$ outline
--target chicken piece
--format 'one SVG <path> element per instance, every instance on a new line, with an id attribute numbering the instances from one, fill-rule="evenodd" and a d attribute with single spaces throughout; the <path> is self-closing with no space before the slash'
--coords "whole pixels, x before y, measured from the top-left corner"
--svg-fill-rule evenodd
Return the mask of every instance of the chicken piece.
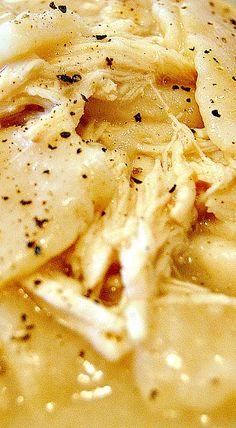
<path id="1" fill-rule="evenodd" d="M 131 349 L 131 345 L 127 337 L 125 322 L 120 313 L 107 308 L 100 304 L 98 300 L 81 295 L 82 288 L 79 282 L 62 274 L 56 272 L 53 274 L 37 273 L 22 282 L 22 286 L 33 298 L 37 302 L 46 309 L 48 308 L 58 322 L 68 327 L 86 338 L 93 346 L 98 351 L 107 359 L 111 361 L 115 361 L 119 359 Z"/>

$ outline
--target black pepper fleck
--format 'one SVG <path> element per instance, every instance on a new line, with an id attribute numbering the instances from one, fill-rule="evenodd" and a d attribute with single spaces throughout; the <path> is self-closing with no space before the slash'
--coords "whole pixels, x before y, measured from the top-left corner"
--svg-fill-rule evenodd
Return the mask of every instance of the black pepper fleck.
<path id="1" fill-rule="evenodd" d="M 23 313 L 21 316 L 21 319 L 24 323 L 27 319 L 27 314 Z"/>
<path id="2" fill-rule="evenodd" d="M 53 1 L 49 3 L 49 6 L 50 8 L 55 10 L 56 8 L 57 10 L 57 7 Z"/>
<path id="3" fill-rule="evenodd" d="M 83 77 L 79 74 L 75 74 L 72 76 L 70 76 L 66 74 L 60 74 L 55 77 L 59 78 L 57 79 L 60 80 L 65 83 L 71 83 L 69 84 L 75 83 L 81 80 L 82 78 Z"/>
<path id="4" fill-rule="evenodd" d="M 82 80 L 82 76 L 79 74 L 74 74 L 72 77 L 72 83 L 74 83 Z"/>
<path id="5" fill-rule="evenodd" d="M 35 222 L 36 224 L 39 228 L 43 228 L 43 227 L 46 222 L 47 224 L 49 220 L 47 219 L 39 219 L 38 217 L 34 217 Z"/>
<path id="6" fill-rule="evenodd" d="M 106 36 L 108 35 L 95 35 L 94 37 L 98 40 L 102 40 L 108 37 Z"/>
<path id="7" fill-rule="evenodd" d="M 58 8 L 62 13 L 66 13 L 67 12 L 67 8 L 66 5 L 59 5 Z"/>
<path id="8" fill-rule="evenodd" d="M 81 92 L 81 96 L 84 101 L 87 102 L 89 101 L 87 97 L 83 94 Z"/>
<path id="9" fill-rule="evenodd" d="M 106 57 L 106 62 L 109 67 L 111 67 L 113 63 L 113 58 Z"/>
<path id="10" fill-rule="evenodd" d="M 13 341 L 14 340 L 21 341 L 26 341 L 30 339 L 31 335 L 28 333 L 25 334 L 21 336 L 12 336 Z"/>
<path id="11" fill-rule="evenodd" d="M 33 330 L 35 328 L 35 324 L 30 324 L 25 327 L 27 331 L 28 330 Z"/>
<path id="12" fill-rule="evenodd" d="M 190 92 L 191 90 L 191 88 L 189 87 L 181 86 L 181 89 L 187 92 Z"/>
<path id="13" fill-rule="evenodd" d="M 158 396 L 159 395 L 159 391 L 156 389 L 154 389 L 150 391 L 150 396 L 149 396 L 151 400 L 155 400 Z"/>
<path id="14" fill-rule="evenodd" d="M 220 118 L 221 116 L 221 115 L 217 109 L 213 109 L 215 110 L 211 110 L 213 111 L 211 112 L 214 117 Z"/>
<path id="15" fill-rule="evenodd" d="M 175 183 L 173 186 L 169 191 L 169 193 L 173 193 L 176 189 L 177 185 Z"/>
<path id="16" fill-rule="evenodd" d="M 141 114 L 140 113 L 136 113 L 138 114 L 134 115 L 134 118 L 136 122 L 141 122 L 142 120 Z"/>
<path id="17" fill-rule="evenodd" d="M 135 177 L 131 176 L 131 180 L 135 183 L 138 184 L 142 184 L 142 181 L 138 179 Z"/>
<path id="18" fill-rule="evenodd" d="M 41 254 L 41 247 L 36 245 L 34 251 L 35 255 L 37 256 Z"/>
<path id="19" fill-rule="evenodd" d="M 60 133 L 60 136 L 63 138 L 69 138 L 71 135 L 71 133 L 66 131 L 64 131 Z"/>
<path id="20" fill-rule="evenodd" d="M 30 205 L 32 202 L 32 200 L 22 200 L 24 199 L 20 200 L 20 204 L 24 206 L 26 205 Z"/>

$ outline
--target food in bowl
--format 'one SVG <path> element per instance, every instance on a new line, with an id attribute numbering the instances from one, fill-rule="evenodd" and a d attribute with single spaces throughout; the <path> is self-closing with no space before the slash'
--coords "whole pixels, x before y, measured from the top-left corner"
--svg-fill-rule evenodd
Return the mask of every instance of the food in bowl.
<path id="1" fill-rule="evenodd" d="M 0 44 L 1 204 L 1 305 L 0 309 L 2 353 L 1 373 L 2 419 L 5 426 L 17 426 L 24 422 L 36 427 L 43 423 L 49 426 L 134 426 L 153 426 L 157 423 L 190 424 L 230 423 L 234 418 L 233 406 L 236 390 L 235 363 L 236 274 L 235 265 L 236 252 L 235 201 L 236 87 L 235 10 L 224 2 L 186 1 L 67 1 L 62 4 L 56 2 L 4 0 L 1 4 Z"/>

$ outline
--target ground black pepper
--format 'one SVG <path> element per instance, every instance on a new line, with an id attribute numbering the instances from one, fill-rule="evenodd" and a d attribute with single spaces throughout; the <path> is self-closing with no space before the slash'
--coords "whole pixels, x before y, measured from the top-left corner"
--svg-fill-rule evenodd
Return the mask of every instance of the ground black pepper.
<path id="1" fill-rule="evenodd" d="M 35 255 L 38 256 L 41 254 L 41 247 L 36 245 L 34 251 Z"/>
<path id="2" fill-rule="evenodd" d="M 211 110 L 213 111 L 211 112 L 214 117 L 220 118 L 221 116 L 221 115 L 217 109 L 213 109 L 215 110 Z"/>
<path id="3" fill-rule="evenodd" d="M 158 396 L 159 395 L 159 391 L 156 389 L 154 389 L 150 391 L 150 396 L 149 396 L 151 400 L 155 400 Z"/>
<path id="4" fill-rule="evenodd" d="M 173 186 L 169 191 L 169 193 L 173 193 L 176 189 L 177 185 L 175 183 Z"/>
<path id="5" fill-rule="evenodd" d="M 21 205 L 25 206 L 26 205 L 30 205 L 32 202 L 32 200 L 23 200 L 23 198 L 20 202 Z"/>
<path id="6" fill-rule="evenodd" d="M 138 179 L 135 177 L 131 176 L 131 180 L 135 183 L 138 184 L 142 184 L 142 181 Z"/>
<path id="7" fill-rule="evenodd" d="M 136 113 L 138 114 L 134 115 L 134 118 L 136 122 L 141 122 L 142 120 L 141 114 L 140 113 Z"/>
<path id="8" fill-rule="evenodd" d="M 98 40 L 102 40 L 108 37 L 106 36 L 108 35 L 95 35 L 96 39 Z"/>
<path id="9" fill-rule="evenodd" d="M 50 144 L 48 144 L 48 148 L 51 150 L 53 150 L 57 149 L 57 146 L 53 146 Z"/>
<path id="10" fill-rule="evenodd" d="M 49 3 L 49 6 L 50 8 L 55 10 L 56 8 L 57 10 L 57 7 L 53 1 Z"/>
<path id="11" fill-rule="evenodd" d="M 83 77 L 79 74 L 75 74 L 72 76 L 70 76 L 66 74 L 58 74 L 56 77 L 60 80 L 65 83 L 71 83 L 69 84 L 75 83 L 81 80 L 82 78 Z"/>
<path id="12" fill-rule="evenodd" d="M 64 131 L 60 133 L 60 136 L 63 138 L 69 138 L 71 135 L 71 133 L 66 131 Z"/>
<path id="13" fill-rule="evenodd" d="M 191 88 L 189 87 L 181 86 L 181 89 L 187 92 L 190 92 L 191 90 Z"/>
<path id="14" fill-rule="evenodd" d="M 84 101 L 87 102 L 89 101 L 87 97 L 83 94 L 81 92 L 81 96 Z"/>
<path id="15" fill-rule="evenodd" d="M 66 5 L 59 5 L 58 8 L 62 13 L 66 13 L 67 12 L 67 8 Z"/>
<path id="16" fill-rule="evenodd" d="M 106 57 L 106 62 L 109 67 L 111 67 L 113 63 L 113 58 Z"/>
<path id="17" fill-rule="evenodd" d="M 43 228 L 43 227 L 46 222 L 47 224 L 49 220 L 45 218 L 46 219 L 39 219 L 38 217 L 34 217 L 35 222 L 36 224 L 39 228 Z"/>

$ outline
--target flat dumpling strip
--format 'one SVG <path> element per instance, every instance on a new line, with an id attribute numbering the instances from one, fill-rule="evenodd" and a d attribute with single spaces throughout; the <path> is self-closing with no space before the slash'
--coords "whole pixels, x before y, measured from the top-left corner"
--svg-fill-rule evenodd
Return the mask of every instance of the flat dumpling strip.
<path id="1" fill-rule="evenodd" d="M 103 9 L 105 4 L 107 0 L 100 0 L 99 3 L 93 0 L 89 0 L 85 2 L 83 1 L 78 4 L 78 0 L 67 0 L 66 3 L 67 8 L 78 13 L 82 16 L 86 16 L 86 19 L 97 22 L 99 16 L 99 12 Z M 3 8 L 6 12 L 7 9 L 15 15 L 25 12 L 26 8 L 32 12 L 45 12 L 45 10 L 48 6 L 50 2 L 46 3 L 42 3 L 42 1 L 38 0 L 2 0 Z M 50 9 L 51 11 L 54 9 Z"/>
<path id="2" fill-rule="evenodd" d="M 206 127 L 209 135 L 213 142 L 222 150 L 229 153 L 234 154 L 235 150 L 236 120 L 236 79 L 233 81 L 234 74 L 226 71 L 219 58 L 219 66 L 216 66 L 214 54 L 206 57 L 202 51 L 196 58 L 196 66 L 198 73 L 198 77 L 196 94 L 196 98 Z M 229 55 L 226 62 L 227 63 L 233 59 Z"/>
<path id="3" fill-rule="evenodd" d="M 4 360 L 11 375 L 4 378 L 3 379 L 7 393 L 4 398 L 1 399 L 0 411 L 6 410 L 10 406 L 14 406 L 14 400 L 17 393 L 20 394 L 24 391 L 26 395 L 35 396 L 39 390 L 40 379 L 42 374 L 37 363 L 39 362 L 39 358 L 34 360 L 35 364 L 33 362 L 33 351 L 30 357 L 29 349 L 24 346 L 30 336 L 29 331 L 27 331 L 16 323 L 15 316 L 16 311 L 11 310 L 16 305 L 9 300 L 7 305 L 3 305 L 3 300 L 1 295 L 0 321 L 1 335 L 0 333 L 1 359 L 1 366 Z M 20 342 L 22 345 L 20 352 L 18 347 Z M 30 358 L 31 360 L 31 364 L 29 364 Z M 4 405 L 6 405 L 6 409 L 4 409 Z M 16 350 L 18 348 L 18 353 Z"/>
<path id="4" fill-rule="evenodd" d="M 219 148 L 227 153 L 234 154 L 235 150 L 236 120 L 236 57 L 235 28 L 234 24 L 235 20 L 235 11 L 229 7 L 225 16 L 220 15 L 217 9 L 208 2 L 202 0 L 197 2 L 189 1 L 184 2 L 186 7 L 181 9 L 181 14 L 185 30 L 187 34 L 186 41 L 187 48 L 194 48 L 196 53 L 195 60 L 196 71 L 198 75 L 196 87 L 196 97 L 208 135 Z M 221 5 L 221 2 L 215 2 L 216 6 Z M 204 13 L 198 14 L 200 8 Z"/>
<path id="5" fill-rule="evenodd" d="M 128 340 L 126 330 L 125 321 L 117 311 L 112 311 L 97 301 L 81 295 L 82 288 L 79 282 L 60 273 L 55 272 L 49 275 L 41 273 L 37 273 L 22 282 L 22 287 L 42 306 L 49 311 L 58 322 L 75 331 L 87 339 L 99 353 L 109 360 L 114 361 L 119 359 L 131 349 L 131 345 Z"/>
<path id="6" fill-rule="evenodd" d="M 17 57 L 22 56 L 31 52 L 37 52 L 41 51 L 45 55 L 53 49 L 58 43 L 62 43 L 72 39 L 77 35 L 83 31 L 86 32 L 85 27 L 78 15 L 75 15 L 69 12 L 65 14 L 58 10 L 52 11 L 49 10 L 42 13 L 24 13 L 18 16 L 13 20 L 4 23 L 0 25 L 0 48 L 1 56 L 0 63 L 3 64 Z"/>
<path id="7" fill-rule="evenodd" d="M 212 412 L 235 397 L 236 391 L 236 371 L 235 358 L 236 346 L 235 333 L 236 303 L 235 299 L 209 293 L 202 293 L 200 288 L 198 292 L 191 293 L 189 296 L 170 294 L 157 300 L 153 305 L 152 324 L 149 337 L 145 343 L 137 349 L 134 366 L 135 374 L 139 388 L 153 410 L 168 409 L 202 412 Z M 176 289 L 181 288 L 180 284 L 176 285 Z"/>
<path id="8" fill-rule="evenodd" d="M 18 275 L 25 275 L 44 263 L 53 256 L 57 255 L 69 247 L 86 228 L 92 220 L 95 207 L 104 208 L 111 197 L 116 178 L 113 164 L 112 167 L 114 172 L 108 173 L 111 165 L 107 158 L 107 168 L 103 168 L 106 155 L 99 147 L 89 147 L 82 143 L 77 135 L 64 134 L 69 138 L 63 138 L 58 131 L 59 137 L 58 143 L 54 141 L 42 143 L 35 143 L 19 138 L 14 144 L 2 143 L 1 172 L 0 182 L 2 191 L 0 200 L 1 208 L 0 214 L 1 224 L 5 226 L 1 228 L 1 283 L 13 278 Z M 66 174 L 67 168 L 71 169 L 70 174 Z M 9 230 L 14 231 L 9 237 Z"/>
<path id="9" fill-rule="evenodd" d="M 220 292 L 229 295 L 236 296 L 236 252 L 235 235 L 235 229 L 234 224 L 218 222 L 214 222 L 204 228 L 202 234 L 195 234 L 189 239 L 188 246 L 179 259 L 180 263 L 178 265 L 179 273 L 186 278 L 194 278 L 196 282 L 200 283 L 216 292 Z M 216 232 L 219 236 L 214 236 Z"/>
<path id="10" fill-rule="evenodd" d="M 9 104 L 10 99 L 15 95 L 19 94 L 20 91 L 25 88 L 27 84 L 32 78 L 35 79 L 38 74 L 43 67 L 44 61 L 36 57 L 32 57 L 6 65 L 0 73 L 0 102 L 2 103 L 8 101 Z M 11 107 L 12 109 L 16 106 L 12 105 L 8 107 Z"/>
<path id="11" fill-rule="evenodd" d="M 158 23 L 161 29 L 163 36 L 163 45 L 169 48 L 172 48 L 179 52 L 183 47 L 183 30 L 178 8 L 178 5 L 174 4 L 171 0 L 167 0 L 163 5 L 163 2 L 152 1 L 152 12 L 153 16 Z"/>
<path id="12" fill-rule="evenodd" d="M 122 2 L 119 0 L 111 0 L 104 5 L 103 12 L 105 16 L 105 21 L 98 24 L 101 28 L 106 29 L 111 25 L 114 32 L 118 34 L 123 33 L 131 33 L 145 36 L 150 34 L 152 30 L 156 30 L 156 27 L 153 22 L 151 12 L 152 0 L 129 0 Z"/>

